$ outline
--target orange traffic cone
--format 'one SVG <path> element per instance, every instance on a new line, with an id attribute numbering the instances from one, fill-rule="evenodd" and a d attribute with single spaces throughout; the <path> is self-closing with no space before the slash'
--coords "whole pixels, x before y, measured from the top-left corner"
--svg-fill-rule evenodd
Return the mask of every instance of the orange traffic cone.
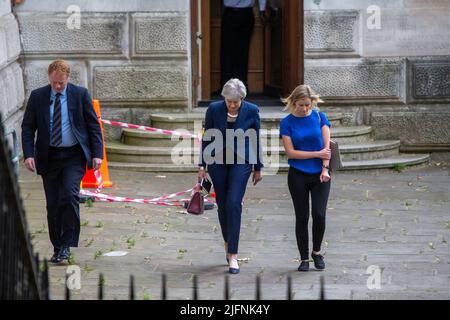
<path id="1" fill-rule="evenodd" d="M 100 120 L 101 116 L 100 108 L 100 104 L 98 100 L 93 100 L 93 106 L 99 120 L 100 125 L 101 129 L 103 144 L 103 159 L 102 164 L 100 168 L 100 172 L 102 177 L 103 183 L 103 187 L 112 187 L 112 183 L 109 177 L 107 161 L 105 144 L 104 135 L 103 125 Z M 92 169 L 88 170 L 87 168 L 85 175 L 82 180 L 82 187 L 87 188 L 97 188 L 98 184 L 94 174 L 94 170 Z"/>

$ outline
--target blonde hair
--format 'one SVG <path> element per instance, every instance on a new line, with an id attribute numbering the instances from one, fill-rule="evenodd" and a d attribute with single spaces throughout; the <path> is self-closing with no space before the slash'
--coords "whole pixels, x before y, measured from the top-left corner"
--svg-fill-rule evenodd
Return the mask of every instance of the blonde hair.
<path id="1" fill-rule="evenodd" d="M 65 60 L 55 60 L 49 65 L 48 69 L 48 73 L 49 75 L 53 72 L 60 72 L 66 74 L 68 77 L 70 74 L 70 67 Z"/>
<path id="2" fill-rule="evenodd" d="M 311 100 L 312 106 L 314 109 L 318 109 L 317 104 L 323 102 L 324 102 L 320 97 L 309 85 L 304 85 L 304 84 L 296 87 L 287 98 L 282 99 L 282 102 L 287 105 L 286 106 L 283 110 L 284 111 L 288 110 L 292 113 L 295 108 L 295 106 L 296 102 L 302 99 L 308 98 Z"/>

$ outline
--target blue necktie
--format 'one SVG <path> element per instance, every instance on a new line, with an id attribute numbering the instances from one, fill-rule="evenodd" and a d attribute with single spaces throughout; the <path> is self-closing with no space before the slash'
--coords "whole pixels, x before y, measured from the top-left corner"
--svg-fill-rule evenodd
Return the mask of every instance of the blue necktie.
<path id="1" fill-rule="evenodd" d="M 54 106 L 53 119 L 52 125 L 51 144 L 53 146 L 59 146 L 62 142 L 62 128 L 61 111 L 61 107 L 60 98 L 61 94 L 57 92 Z"/>

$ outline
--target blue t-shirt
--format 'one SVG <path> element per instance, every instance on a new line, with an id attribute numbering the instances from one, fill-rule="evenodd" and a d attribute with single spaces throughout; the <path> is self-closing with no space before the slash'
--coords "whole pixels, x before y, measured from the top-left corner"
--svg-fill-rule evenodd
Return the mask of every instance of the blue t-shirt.
<path id="1" fill-rule="evenodd" d="M 319 151 L 323 149 L 323 144 L 321 128 L 324 125 L 331 127 L 330 123 L 323 112 L 318 112 L 313 110 L 309 116 L 305 117 L 297 117 L 292 114 L 290 114 L 283 119 L 280 124 L 280 136 L 289 136 L 291 139 L 293 144 L 294 150 L 305 151 Z M 289 159 L 287 164 L 303 172 L 310 174 L 319 174 L 322 170 L 322 159 L 318 158 L 312 158 L 308 159 Z"/>

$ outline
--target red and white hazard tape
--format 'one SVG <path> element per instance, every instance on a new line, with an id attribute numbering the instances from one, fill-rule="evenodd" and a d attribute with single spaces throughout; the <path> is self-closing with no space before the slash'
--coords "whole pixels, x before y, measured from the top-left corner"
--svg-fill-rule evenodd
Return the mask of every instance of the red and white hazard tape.
<path id="1" fill-rule="evenodd" d="M 146 198 L 141 198 L 121 197 L 104 194 L 90 191 L 86 190 L 80 190 L 80 194 L 93 197 L 101 201 L 114 202 L 120 202 L 150 204 L 165 206 L 174 206 L 183 207 L 185 201 L 189 201 L 189 199 L 172 199 L 164 198 L 168 200 L 165 201 L 157 200 L 163 197 L 153 198 L 154 199 Z M 191 193 L 192 189 L 181 192 L 177 194 L 186 194 Z M 211 201 L 205 198 L 205 202 L 211 202 Z M 168 196 L 163 196 L 166 197 Z"/>
<path id="2" fill-rule="evenodd" d="M 95 170 L 94 175 L 97 181 L 98 186 L 95 192 L 87 190 L 80 190 L 80 195 L 90 196 L 101 201 L 114 202 L 129 202 L 138 203 L 159 205 L 164 206 L 172 206 L 183 207 L 185 201 L 189 201 L 189 199 L 171 199 L 185 194 L 190 194 L 194 188 L 188 190 L 161 196 L 154 198 L 141 198 L 121 197 L 109 195 L 101 193 L 103 186 L 103 181 L 99 170 Z M 213 203 L 209 199 L 205 199 L 205 202 Z"/>
<path id="3" fill-rule="evenodd" d="M 160 205 L 165 206 L 176 206 L 183 207 L 185 201 L 189 201 L 189 199 L 176 200 L 172 198 L 185 194 L 192 193 L 193 188 L 183 191 L 151 199 L 145 198 L 139 198 L 121 197 L 103 194 L 101 192 L 103 188 L 103 180 L 99 170 L 95 170 L 94 173 L 98 186 L 95 192 L 84 190 L 80 190 L 80 194 L 93 197 L 98 200 L 112 202 L 129 202 Z M 189 138 L 196 139 L 199 143 L 201 140 L 201 134 L 197 135 L 186 132 L 181 132 L 150 127 L 125 123 L 116 121 L 112 121 L 99 118 L 99 120 L 106 124 L 128 128 L 147 131 L 160 133 L 165 135 L 180 136 L 184 138 Z M 209 200 L 205 198 L 205 202 L 214 203 Z"/>
<path id="4" fill-rule="evenodd" d="M 190 138 L 195 139 L 198 141 L 202 140 L 201 139 L 201 135 L 192 134 L 188 132 L 182 132 L 176 131 L 157 128 L 150 127 L 139 125 L 131 124 L 115 121 L 107 120 L 100 118 L 100 119 L 103 123 L 115 126 L 123 127 L 128 128 L 140 130 L 153 132 L 160 133 L 165 135 L 180 136 L 184 138 Z"/>

